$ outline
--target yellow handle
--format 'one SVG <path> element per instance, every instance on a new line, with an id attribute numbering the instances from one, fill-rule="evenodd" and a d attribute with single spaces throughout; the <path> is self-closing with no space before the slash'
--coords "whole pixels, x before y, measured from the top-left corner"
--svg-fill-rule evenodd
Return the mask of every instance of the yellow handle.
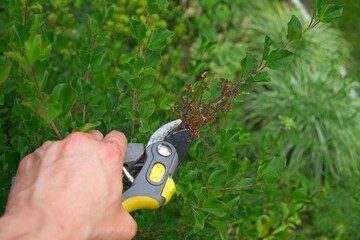
<path id="1" fill-rule="evenodd" d="M 176 191 L 175 184 L 172 178 L 168 178 L 164 186 L 160 195 L 164 200 L 162 203 L 157 200 L 154 198 L 147 196 L 133 196 L 123 201 L 122 204 L 126 211 L 128 212 L 132 212 L 137 210 L 146 209 L 157 209 L 162 205 L 166 205 L 175 193 Z"/>
<path id="2" fill-rule="evenodd" d="M 129 198 L 122 202 L 122 204 L 126 211 L 130 213 L 131 212 L 142 209 L 156 209 L 160 207 L 160 203 L 157 200 L 150 197 L 144 196 L 136 196 Z"/>

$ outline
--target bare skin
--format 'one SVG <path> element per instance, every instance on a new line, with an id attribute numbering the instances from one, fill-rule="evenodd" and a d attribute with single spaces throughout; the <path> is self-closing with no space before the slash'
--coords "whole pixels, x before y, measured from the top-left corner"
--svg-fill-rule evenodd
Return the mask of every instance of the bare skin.
<path id="1" fill-rule="evenodd" d="M 73 133 L 61 141 L 46 142 L 38 149 L 21 160 L 15 180 L 10 192 L 5 215 L 0 218 L 0 239 L 8 240 L 39 239 L 74 239 L 78 240 L 85 239 L 130 239 L 135 236 L 137 227 L 134 220 L 121 205 L 121 200 L 123 188 L 122 177 L 122 167 L 126 149 L 127 141 L 123 133 L 112 131 L 104 137 L 99 131 L 91 131 L 87 133 Z"/>

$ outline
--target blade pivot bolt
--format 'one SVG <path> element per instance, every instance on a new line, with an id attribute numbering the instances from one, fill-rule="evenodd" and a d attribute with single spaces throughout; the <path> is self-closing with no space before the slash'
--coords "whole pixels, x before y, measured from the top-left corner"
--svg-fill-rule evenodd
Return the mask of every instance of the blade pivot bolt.
<path id="1" fill-rule="evenodd" d="M 166 157 L 171 155 L 172 154 L 172 150 L 170 146 L 166 144 L 161 143 L 161 145 L 160 143 L 157 147 L 157 151 L 161 156 Z"/>

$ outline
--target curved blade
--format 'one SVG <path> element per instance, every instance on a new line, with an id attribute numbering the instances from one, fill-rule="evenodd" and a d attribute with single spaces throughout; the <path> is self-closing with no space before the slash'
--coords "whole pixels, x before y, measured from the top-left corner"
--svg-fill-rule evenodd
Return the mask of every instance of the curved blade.
<path id="1" fill-rule="evenodd" d="M 153 133 L 148 142 L 146 146 L 146 148 L 152 144 L 156 142 L 164 140 L 166 136 L 167 136 L 172 132 L 179 127 L 182 121 L 180 120 L 182 119 L 178 119 L 168 123 L 162 126 Z"/>

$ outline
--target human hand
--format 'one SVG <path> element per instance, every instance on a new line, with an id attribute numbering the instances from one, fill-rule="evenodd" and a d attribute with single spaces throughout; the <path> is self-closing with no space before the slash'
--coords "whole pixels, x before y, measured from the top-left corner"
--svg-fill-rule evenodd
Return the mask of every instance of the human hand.
<path id="1" fill-rule="evenodd" d="M 0 220 L 0 239 L 112 239 L 131 239 L 136 233 L 136 223 L 121 205 L 123 187 L 122 180 L 122 169 L 126 148 L 127 141 L 123 133 L 112 131 L 104 137 L 99 131 L 91 131 L 87 133 L 74 132 L 61 141 L 46 142 L 38 149 L 21 160 L 15 180 L 10 192 L 5 214 Z"/>

